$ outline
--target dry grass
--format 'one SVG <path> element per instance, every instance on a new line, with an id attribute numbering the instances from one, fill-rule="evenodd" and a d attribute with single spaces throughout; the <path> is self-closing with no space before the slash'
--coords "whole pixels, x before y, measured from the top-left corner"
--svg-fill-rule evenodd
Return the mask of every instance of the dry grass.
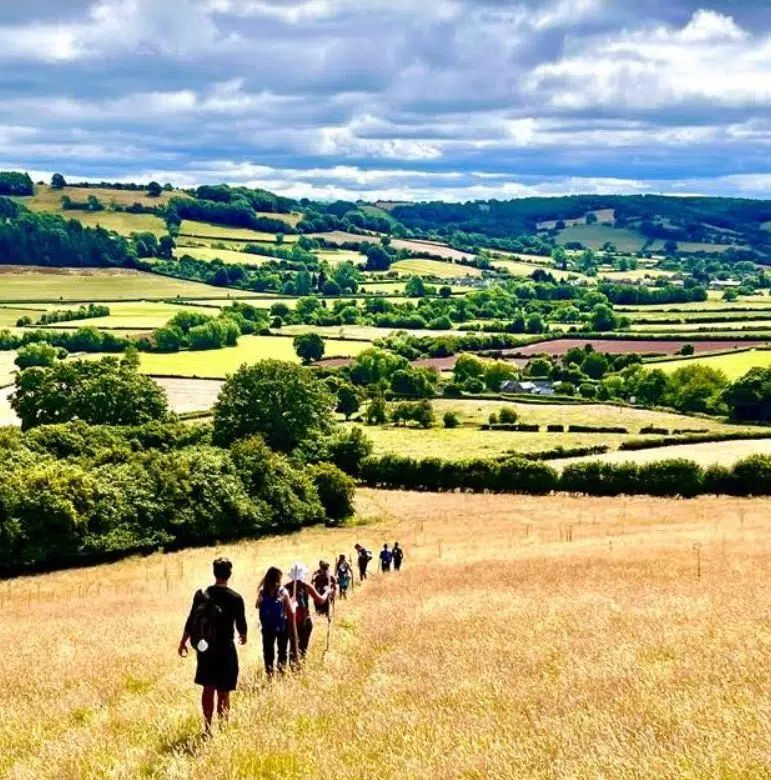
<path id="1" fill-rule="evenodd" d="M 0 775 L 16 778 L 303 778 L 332 777 L 722 778 L 771 776 L 770 731 L 771 640 L 767 596 L 771 582 L 770 512 L 767 502 L 732 499 L 682 501 L 446 495 L 359 492 L 360 516 L 378 522 L 358 529 L 307 530 L 295 536 L 217 548 L 235 560 L 234 586 L 247 596 L 252 634 L 241 655 L 242 679 L 229 726 L 202 745 L 192 661 L 177 659 L 174 649 L 192 591 L 206 581 L 212 548 L 15 581 L 0 586 L 0 640 L 8 650 L 0 670 Z M 374 578 L 337 611 L 330 653 L 323 657 L 324 627 L 318 620 L 306 673 L 268 686 L 263 679 L 252 600 L 258 578 L 270 563 L 287 567 L 295 558 L 310 561 L 350 548 L 357 538 L 373 546 L 398 538 L 408 549 L 403 573 Z M 697 577 L 696 545 L 702 570 Z"/>

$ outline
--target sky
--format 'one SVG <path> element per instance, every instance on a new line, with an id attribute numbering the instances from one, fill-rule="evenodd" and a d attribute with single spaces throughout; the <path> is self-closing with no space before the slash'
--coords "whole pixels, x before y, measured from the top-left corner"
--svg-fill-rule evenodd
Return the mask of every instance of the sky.
<path id="1" fill-rule="evenodd" d="M 0 1 L 0 169 L 25 169 L 39 180 L 58 170 L 71 179 L 169 181 L 179 186 L 221 182 L 266 188 L 291 197 L 453 201 L 578 193 L 708 194 L 771 198 L 771 2 L 766 0 L 310 0 L 4 0 Z"/>

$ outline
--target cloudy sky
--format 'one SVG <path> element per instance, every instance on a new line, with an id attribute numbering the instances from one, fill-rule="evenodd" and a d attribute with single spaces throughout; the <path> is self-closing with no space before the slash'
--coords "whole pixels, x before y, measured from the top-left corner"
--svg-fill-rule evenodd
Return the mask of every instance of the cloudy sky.
<path id="1" fill-rule="evenodd" d="M 181 185 L 223 181 L 261 186 L 292 196 L 453 200 L 578 192 L 711 193 L 771 198 L 771 2 L 765 0 L 264 0 L 6 0 L 0 3 L 0 168 L 23 168 L 42 178 L 57 169 L 70 178 L 156 179 Z"/>

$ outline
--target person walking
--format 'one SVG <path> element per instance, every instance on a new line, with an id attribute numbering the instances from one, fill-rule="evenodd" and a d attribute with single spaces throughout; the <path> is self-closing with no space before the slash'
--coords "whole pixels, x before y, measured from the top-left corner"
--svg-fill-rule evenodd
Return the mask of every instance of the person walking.
<path id="1" fill-rule="evenodd" d="M 393 556 L 391 552 L 388 547 L 388 544 L 384 544 L 382 549 L 379 555 L 381 570 L 382 573 L 390 572 Z"/>
<path id="2" fill-rule="evenodd" d="M 392 550 L 392 554 L 394 570 L 398 572 L 401 568 L 404 557 L 404 553 L 403 548 L 401 548 L 398 542 L 395 542 Z"/>
<path id="3" fill-rule="evenodd" d="M 179 656 L 188 656 L 188 640 L 196 651 L 197 663 L 195 683 L 203 687 L 202 704 L 206 735 L 210 735 L 216 694 L 216 708 L 220 720 L 226 719 L 230 709 L 230 693 L 236 689 L 239 671 L 238 656 L 234 642 L 234 635 L 237 630 L 241 646 L 247 643 L 247 627 L 243 598 L 228 586 L 232 573 L 232 564 L 227 558 L 217 558 L 212 565 L 215 583 L 205 589 L 196 591 L 178 648 Z"/>
<path id="4" fill-rule="evenodd" d="M 369 562 L 372 558 L 372 553 L 361 545 L 357 543 L 355 547 L 357 554 L 357 561 L 358 565 L 360 582 L 367 579 L 367 569 Z"/>
<path id="5" fill-rule="evenodd" d="M 282 571 L 275 567 L 269 567 L 259 587 L 256 606 L 259 612 L 263 644 L 263 656 L 266 674 L 270 679 L 274 674 L 274 663 L 278 654 L 278 671 L 283 675 L 287 662 L 287 646 L 289 639 L 289 627 L 293 612 L 293 606 L 288 590 L 282 586 Z"/>
<path id="6" fill-rule="evenodd" d="M 353 580 L 353 574 L 351 567 L 344 554 L 339 554 L 335 568 L 335 574 L 337 581 L 339 594 L 342 599 L 346 599 L 348 590 Z"/>
<path id="7" fill-rule="evenodd" d="M 328 594 L 326 600 L 320 604 L 315 604 L 316 614 L 330 617 L 330 609 L 336 593 L 336 581 L 334 576 L 330 572 L 330 564 L 322 559 L 317 570 L 312 576 L 311 583 L 316 589 L 321 596 Z"/>
<path id="8" fill-rule="evenodd" d="M 289 656 L 292 667 L 297 668 L 299 664 L 306 656 L 313 628 L 313 624 L 309 606 L 311 598 L 317 606 L 327 600 L 328 594 L 322 596 L 313 585 L 304 581 L 307 576 L 308 570 L 303 564 L 296 563 L 290 571 L 290 581 L 286 587 L 293 604 L 293 614 L 294 620 L 290 622 L 290 629 L 286 636 L 290 647 Z"/>

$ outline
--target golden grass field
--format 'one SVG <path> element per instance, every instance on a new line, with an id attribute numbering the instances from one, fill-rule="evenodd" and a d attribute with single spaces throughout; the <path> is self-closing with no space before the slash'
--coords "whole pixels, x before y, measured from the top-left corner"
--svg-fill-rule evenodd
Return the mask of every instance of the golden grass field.
<path id="1" fill-rule="evenodd" d="M 705 498 L 690 500 L 444 495 L 361 490 L 357 498 L 362 527 L 306 530 L 293 536 L 124 561 L 116 564 L 11 581 L 0 585 L 0 640 L 7 650 L 0 671 L 0 775 L 11 778 L 370 778 L 761 778 L 771 776 L 771 706 L 771 627 L 767 608 L 771 579 L 771 509 L 767 501 Z M 373 548 L 397 538 L 407 550 L 402 574 L 376 575 L 337 609 L 329 654 L 324 654 L 325 625 L 318 619 L 305 672 L 270 684 L 264 678 L 253 602 L 257 583 L 268 565 L 329 558 L 360 540 Z M 230 722 L 203 743 L 193 659 L 178 659 L 175 649 L 193 590 L 208 582 L 210 559 L 222 552 L 235 562 L 233 586 L 246 596 L 251 635 L 241 654 L 242 675 Z"/>

